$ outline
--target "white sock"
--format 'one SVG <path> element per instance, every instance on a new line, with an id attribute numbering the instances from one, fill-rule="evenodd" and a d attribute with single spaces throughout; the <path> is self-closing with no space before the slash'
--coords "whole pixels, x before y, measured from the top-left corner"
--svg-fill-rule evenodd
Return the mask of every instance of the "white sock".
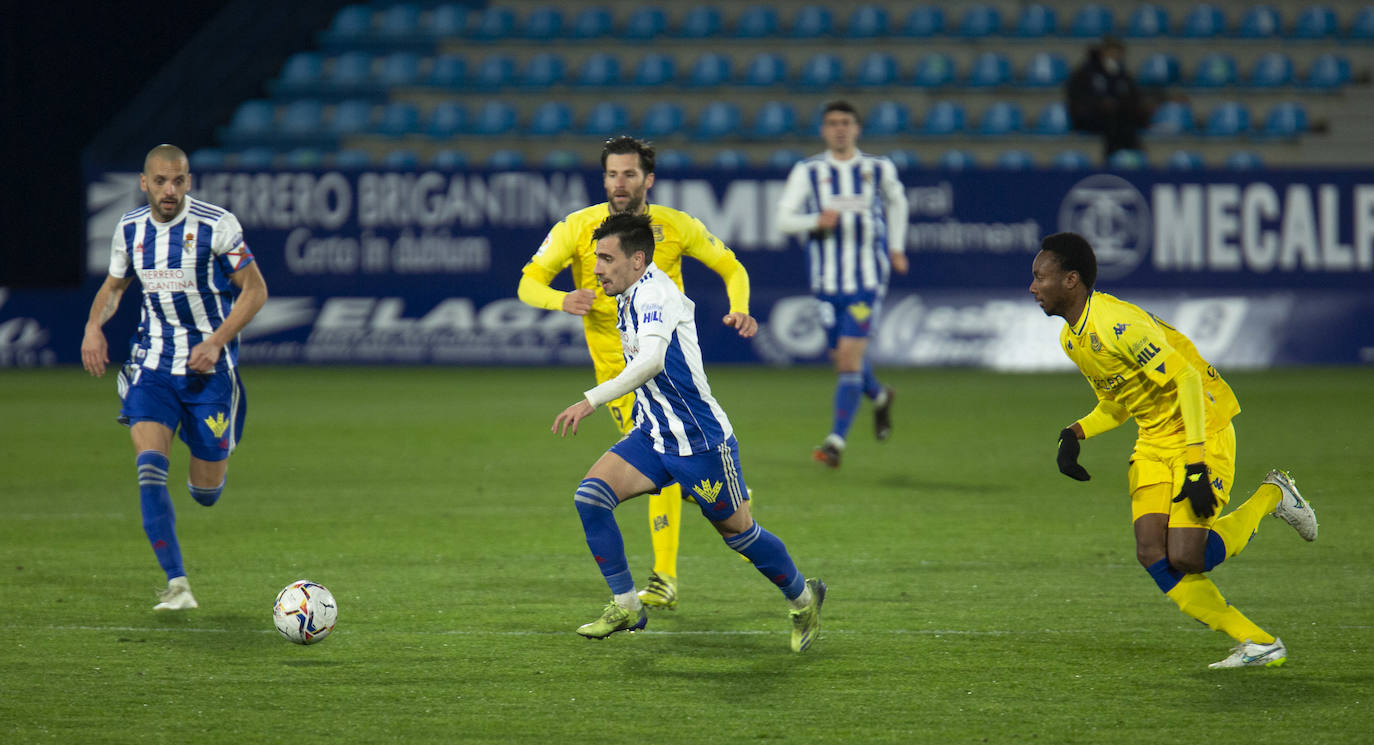
<path id="1" fill-rule="evenodd" d="M 843 451 L 846 443 L 844 439 L 837 434 L 831 433 L 825 439 L 824 444 L 831 445 L 838 450 Z"/>
<path id="2" fill-rule="evenodd" d="M 881 407 L 887 404 L 888 398 L 887 388 L 883 387 L 877 395 L 873 399 L 874 407 Z"/>
<path id="3" fill-rule="evenodd" d="M 793 610 L 803 610 L 811 604 L 813 598 L 813 594 L 809 585 L 807 585 L 799 596 L 793 599 L 788 599 Z"/>
<path id="4" fill-rule="evenodd" d="M 614 600 L 619 606 L 628 610 L 635 611 L 639 610 L 643 606 L 636 592 L 633 589 L 625 593 L 614 594 Z"/>

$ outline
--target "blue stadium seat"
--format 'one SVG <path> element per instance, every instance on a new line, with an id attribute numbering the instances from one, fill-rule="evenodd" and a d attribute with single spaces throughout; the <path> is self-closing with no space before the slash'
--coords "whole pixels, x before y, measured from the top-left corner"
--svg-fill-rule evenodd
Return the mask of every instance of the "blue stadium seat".
<path id="1" fill-rule="evenodd" d="M 1052 160 L 1051 163 L 1054 168 L 1060 170 L 1087 170 L 1093 168 L 1093 163 L 1089 156 L 1081 151 L 1077 150 L 1065 150 L 1055 155 Z"/>
<path id="2" fill-rule="evenodd" d="M 525 167 L 525 157 L 520 151 L 509 149 L 498 149 L 488 154 L 484 162 L 485 167 L 500 170 L 517 170 Z"/>
<path id="3" fill-rule="evenodd" d="M 1166 9 L 1156 4 L 1146 3 L 1137 6 L 1132 12 L 1127 22 L 1126 36 L 1132 38 L 1156 38 L 1168 35 L 1170 31 L 1168 13 Z"/>
<path id="4" fill-rule="evenodd" d="M 724 54 L 713 52 L 706 52 L 697 57 L 686 74 L 684 82 L 687 86 L 697 88 L 714 87 L 727 84 L 732 76 L 732 58 Z"/>
<path id="5" fill-rule="evenodd" d="M 520 83 L 524 88 L 541 90 L 562 83 L 566 75 L 565 61 L 561 55 L 553 52 L 541 52 L 530 57 L 520 77 Z"/>
<path id="6" fill-rule="evenodd" d="M 283 158 L 284 164 L 291 168 L 319 168 L 325 164 L 325 153 L 316 147 L 297 147 L 286 152 Z"/>
<path id="7" fill-rule="evenodd" d="M 343 53 L 334 58 L 328 74 L 328 86 L 337 91 L 358 91 L 372 86 L 373 56 L 369 53 L 355 50 Z"/>
<path id="8" fill-rule="evenodd" d="M 1213 52 L 1204 55 L 1198 63 L 1190 84 L 1195 86 L 1209 88 L 1224 88 L 1234 85 L 1237 79 L 1235 58 L 1230 54 L 1225 52 Z"/>
<path id="9" fill-rule="evenodd" d="M 759 139 L 773 139 L 792 135 L 797 132 L 797 117 L 795 109 L 790 103 L 779 101 L 769 101 L 762 104 L 755 114 L 752 125 L 748 133 L 751 137 Z"/>
<path id="10" fill-rule="evenodd" d="M 898 169 L 903 171 L 920 167 L 920 158 L 914 151 L 907 149 L 898 149 L 886 153 L 886 157 L 893 162 Z"/>
<path id="11" fill-rule="evenodd" d="M 339 150 L 332 157 L 333 167 L 343 169 L 358 169 L 370 167 L 372 163 L 372 156 L 367 150 L 351 149 Z"/>
<path id="12" fill-rule="evenodd" d="M 1306 108 L 1301 103 L 1291 101 L 1277 103 L 1268 111 L 1261 131 L 1262 135 L 1275 138 L 1294 138 L 1308 132 L 1308 116 Z"/>
<path id="13" fill-rule="evenodd" d="M 1264 165 L 1262 157 L 1256 152 L 1248 150 L 1241 150 L 1230 153 L 1226 158 L 1224 162 L 1225 168 L 1232 170 L 1255 170 L 1262 169 Z"/>
<path id="14" fill-rule="evenodd" d="M 613 17 L 611 11 L 604 7 L 589 7 L 583 9 L 575 16 L 568 33 L 573 39 L 594 39 L 603 38 L 610 35 L 613 27 Z"/>
<path id="15" fill-rule="evenodd" d="M 1200 154 L 1192 151 L 1179 149 L 1173 152 L 1168 158 L 1166 165 L 1169 170 L 1193 171 L 1205 168 L 1205 163 Z"/>
<path id="16" fill-rule="evenodd" d="M 1067 112 L 1067 107 L 1063 101 L 1055 101 L 1046 105 L 1039 113 L 1031 130 L 1033 134 L 1045 136 L 1060 136 L 1067 135 L 1071 129 L 1071 124 Z"/>
<path id="17" fill-rule="evenodd" d="M 356 4 L 345 6 L 335 15 L 329 29 L 330 35 L 346 40 L 357 40 L 371 33 L 373 22 L 372 9 L 366 5 Z"/>
<path id="18" fill-rule="evenodd" d="M 772 151 L 767 158 L 767 165 L 772 168 L 783 170 L 789 169 L 798 162 L 806 157 L 804 153 L 795 149 L 783 148 Z"/>
<path id="19" fill-rule="evenodd" d="M 737 38 L 758 39 L 772 37 L 778 33 L 779 21 L 775 8 L 770 5 L 756 5 L 745 8 L 740 14 L 735 23 L 734 34 Z"/>
<path id="20" fill-rule="evenodd" d="M 422 28 L 423 32 L 440 39 L 461 37 L 465 34 L 468 21 L 468 6 L 453 3 L 436 6 L 431 13 L 428 23 Z"/>
<path id="21" fill-rule="evenodd" d="M 908 13 L 899 30 L 901 35 L 913 38 L 927 38 L 943 34 L 945 29 L 945 18 L 943 9 L 939 6 L 926 5 L 915 8 Z"/>
<path id="22" fill-rule="evenodd" d="M 485 90 L 497 90 L 511 87 L 515 84 L 517 73 L 517 63 L 512 55 L 503 53 L 486 55 L 481 61 L 470 82 L 477 88 Z"/>
<path id="23" fill-rule="evenodd" d="M 854 83 L 860 86 L 869 87 L 890 85 L 896 82 L 898 74 L 898 64 L 896 60 L 891 54 L 884 52 L 871 52 L 861 59 L 858 68 L 855 72 Z"/>
<path id="24" fill-rule="evenodd" d="M 276 129 L 276 106 L 270 101 L 258 99 L 252 99 L 244 102 L 237 108 L 228 125 L 228 130 L 235 138 L 240 140 L 268 135 Z"/>
<path id="25" fill-rule="evenodd" d="M 1255 59 L 1247 78 L 1247 83 L 1252 86 L 1265 88 L 1286 86 L 1293 83 L 1293 63 L 1287 55 L 1280 52 L 1268 52 Z"/>
<path id="26" fill-rule="evenodd" d="M 1016 170 L 1020 171 L 1033 169 L 1035 165 L 1033 156 L 1026 150 L 1014 149 L 1001 152 L 997 157 L 995 163 L 996 167 L 1003 170 Z"/>
<path id="27" fill-rule="evenodd" d="M 1115 26 L 1115 21 L 1111 9 L 1107 6 L 1090 3 L 1079 8 L 1075 13 L 1070 24 L 1070 32 L 1072 36 L 1080 38 L 1098 38 L 1113 33 Z"/>
<path id="28" fill-rule="evenodd" d="M 268 147 L 258 146 L 260 147 L 251 147 L 238 152 L 235 158 L 237 167 L 245 169 L 265 169 L 273 167 L 277 152 Z"/>
<path id="29" fill-rule="evenodd" d="M 346 99 L 335 106 L 332 114 L 326 126 L 330 132 L 337 135 L 345 135 L 362 133 L 371 129 L 374 113 L 372 102 L 364 99 Z"/>
<path id="30" fill-rule="evenodd" d="M 688 10 L 678 31 L 680 37 L 692 39 L 706 39 L 715 37 L 719 35 L 723 24 L 721 12 L 718 7 L 707 5 L 697 5 Z"/>
<path id="31" fill-rule="evenodd" d="M 689 154 L 680 150 L 668 149 L 656 153 L 656 172 L 668 172 L 684 170 L 693 166 L 693 160 Z"/>
<path id="32" fill-rule="evenodd" d="M 978 134 L 985 136 L 1001 137 L 1019 133 L 1023 127 L 1023 113 L 1019 104 L 1008 101 L 997 101 L 988 106 L 981 115 L 978 127 Z"/>
<path id="33" fill-rule="evenodd" d="M 437 104 L 431 112 L 426 132 L 429 136 L 439 139 L 446 139 L 454 137 L 466 130 L 468 126 L 468 114 L 467 109 L 463 104 L 456 101 L 444 101 Z"/>
<path id="34" fill-rule="evenodd" d="M 381 60 L 375 81 L 384 87 L 396 87 L 411 86 L 417 84 L 420 78 L 420 62 L 419 55 L 414 52 L 406 51 L 398 51 L 384 56 Z"/>
<path id="35" fill-rule="evenodd" d="M 564 149 L 556 149 L 547 152 L 543 160 L 543 166 L 547 168 L 558 169 L 570 169 L 578 167 L 582 157 L 575 151 Z"/>
<path id="36" fill-rule="evenodd" d="M 648 106 L 645 111 L 641 120 L 640 130 L 643 135 L 649 137 L 662 137 L 679 133 L 684 129 L 686 119 L 682 106 L 675 102 L 669 101 L 658 101 Z"/>
<path id="37" fill-rule="evenodd" d="M 656 39 L 666 31 L 667 25 L 667 15 L 661 8 L 653 6 L 644 6 L 632 11 L 626 21 L 624 32 L 625 38 L 642 41 Z"/>
<path id="38" fill-rule="evenodd" d="M 958 35 L 970 38 L 980 38 L 998 34 L 1001 30 L 1001 20 L 1000 11 L 994 6 L 979 3 L 970 5 L 965 8 L 960 20 L 958 28 Z"/>
<path id="39" fill-rule="evenodd" d="M 854 39 L 869 39 L 887 36 L 889 29 L 889 19 L 886 9 L 878 5 L 865 4 L 855 8 L 848 17 L 844 31 L 846 37 Z"/>
<path id="40" fill-rule="evenodd" d="M 633 85 L 648 87 L 656 87 L 672 83 L 677 78 L 675 57 L 668 54 L 656 52 L 652 52 L 642 56 L 636 65 L 632 79 Z"/>
<path id="41" fill-rule="evenodd" d="M 1341 87 L 1350 81 L 1351 74 L 1349 60 L 1344 56 L 1331 53 L 1324 53 L 1313 59 L 1304 83 L 1309 87 L 1326 90 L 1332 90 Z"/>
<path id="42" fill-rule="evenodd" d="M 920 130 L 920 134 L 932 136 L 950 135 L 962 132 L 965 127 L 965 113 L 961 104 L 951 101 L 936 101 L 929 108 Z"/>
<path id="43" fill-rule="evenodd" d="M 435 151 L 430 163 L 435 167 L 447 170 L 459 170 L 467 168 L 469 164 L 469 157 L 465 151 L 448 148 Z"/>
<path id="44" fill-rule="evenodd" d="M 585 59 L 581 65 L 575 81 L 577 85 L 585 87 L 609 87 L 617 85 L 621 79 L 621 65 L 619 57 L 610 53 L 598 52 L 592 54 Z"/>
<path id="45" fill-rule="evenodd" d="M 537 40 L 550 40 L 558 38 L 562 34 L 564 20 L 562 12 L 559 8 L 551 6 L 543 6 L 532 9 L 521 27 L 520 35 L 526 39 Z"/>
<path id="46" fill-rule="evenodd" d="M 393 101 L 383 105 L 376 127 L 376 132 L 383 135 L 397 137 L 402 136 L 420 131 L 420 115 L 416 105 L 406 101 Z"/>
<path id="47" fill-rule="evenodd" d="M 419 165 L 419 157 L 413 150 L 405 149 L 398 149 L 388 152 L 384 157 L 382 163 L 386 167 L 398 169 L 416 169 Z"/>
<path id="48" fill-rule="evenodd" d="M 1178 59 L 1172 54 L 1165 52 L 1154 52 L 1145 57 L 1136 73 L 1137 82 L 1143 87 L 1176 85 L 1180 79 L 1180 65 Z"/>
<path id="49" fill-rule="evenodd" d="M 1057 30 L 1057 18 L 1054 8 L 1040 3 L 1032 3 L 1023 7 L 1015 28 L 1015 35 L 1024 38 L 1039 38 L 1055 34 Z"/>
<path id="50" fill-rule="evenodd" d="M 1006 55 L 999 52 L 983 52 L 975 56 L 965 84 L 974 87 L 993 87 L 1003 85 L 1010 81 L 1010 62 Z"/>
<path id="51" fill-rule="evenodd" d="M 465 57 L 457 54 L 442 54 L 434 58 L 427 81 L 428 85 L 446 88 L 457 88 L 466 84 L 467 72 L 467 61 Z"/>
<path id="52" fill-rule="evenodd" d="M 515 17 L 514 12 L 510 7 L 499 5 L 487 6 L 478 17 L 471 33 L 474 38 L 485 40 L 504 40 L 513 37 L 515 32 Z"/>
<path id="53" fill-rule="evenodd" d="M 573 115 L 569 105 L 561 101 L 545 101 L 535 108 L 531 116 L 527 130 L 528 134 L 539 136 L 555 136 L 565 134 L 571 130 L 573 119 Z"/>
<path id="54" fill-rule="evenodd" d="M 515 130 L 517 121 L 517 115 L 515 109 L 508 102 L 496 100 L 487 100 L 478 110 L 472 122 L 471 130 L 472 134 L 488 136 L 509 134 Z"/>
<path id="55" fill-rule="evenodd" d="M 834 27 L 833 16 L 827 7 L 818 5 L 807 5 L 797 11 L 790 29 L 790 35 L 795 38 L 817 38 L 832 35 Z"/>
<path id="56" fill-rule="evenodd" d="M 1152 115 L 1149 131 L 1154 135 L 1165 136 L 1177 136 L 1189 134 L 1194 131 L 1194 120 L 1192 110 L 1188 104 L 1175 101 L 1168 101 L 1157 107 Z"/>
<path id="57" fill-rule="evenodd" d="M 376 30 L 379 35 L 390 40 L 402 40 L 416 36 L 420 33 L 420 7 L 414 3 L 402 2 L 390 6 L 379 12 L 376 21 L 377 25 Z"/>
<path id="58" fill-rule="evenodd" d="M 1202 3 L 1193 7 L 1184 17 L 1181 29 L 1181 36 L 1185 38 L 1198 39 L 1205 39 L 1214 38 L 1225 33 L 1226 24 L 1224 15 L 1221 9 L 1215 5 L 1208 3 Z"/>
<path id="59" fill-rule="evenodd" d="M 1225 101 L 1214 107 L 1208 115 L 1203 131 L 1205 135 L 1216 137 L 1234 137 L 1248 132 L 1250 128 L 1249 111 L 1244 105 L 1233 101 Z"/>
<path id="60" fill-rule="evenodd" d="M 759 52 L 750 59 L 743 73 L 743 83 L 748 86 L 763 87 L 782 84 L 786 80 L 787 74 L 786 63 L 783 57 L 779 54 L 767 52 Z"/>
<path id="61" fill-rule="evenodd" d="M 741 116 L 738 106 L 729 102 L 713 101 L 702 108 L 698 116 L 696 125 L 691 134 L 696 139 L 704 141 L 712 141 L 733 136 L 740 130 Z"/>
<path id="62" fill-rule="evenodd" d="M 958 171 L 968 170 L 977 168 L 977 159 L 972 153 L 961 149 L 950 149 L 941 154 L 936 162 L 937 167 L 945 170 Z"/>
<path id="63" fill-rule="evenodd" d="M 1138 170 L 1148 166 L 1148 162 L 1144 154 L 1140 150 L 1124 149 L 1111 153 L 1107 160 L 1108 168 L 1116 170 Z"/>
<path id="64" fill-rule="evenodd" d="M 864 119 L 863 132 L 865 137 L 879 138 L 903 136 L 910 133 L 911 125 L 911 117 L 909 109 L 906 104 L 898 101 L 884 100 L 877 103 Z"/>
<path id="65" fill-rule="evenodd" d="M 812 56 L 804 62 L 799 72 L 797 84 L 804 89 L 817 90 L 829 89 L 841 83 L 843 76 L 843 64 L 839 57 L 833 54 L 821 53 Z"/>
<path id="66" fill-rule="evenodd" d="M 1358 11 L 1352 20 L 1349 32 L 1350 38 L 1358 40 L 1367 40 L 1374 39 L 1374 5 L 1367 5 Z"/>
<path id="67" fill-rule="evenodd" d="M 285 106 L 282 112 L 280 127 L 281 131 L 287 134 L 297 136 L 307 136 L 315 134 L 322 130 L 324 118 L 324 106 L 320 100 L 311 98 L 304 98 L 293 101 Z"/>
<path id="68" fill-rule="evenodd" d="M 743 170 L 749 167 L 749 160 L 746 154 L 738 150 L 726 148 L 718 151 L 712 156 L 711 165 L 715 168 L 720 170 L 733 171 Z"/>
<path id="69" fill-rule="evenodd" d="M 189 154 L 188 158 L 192 172 L 197 173 L 203 171 L 223 169 L 227 161 L 226 153 L 222 149 L 211 147 L 195 149 Z"/>
<path id="70" fill-rule="evenodd" d="M 626 109 L 622 104 L 608 101 L 602 101 L 594 105 L 589 111 L 584 122 L 582 130 L 585 134 L 597 136 L 612 136 L 624 133 L 628 127 L 629 117 Z"/>
<path id="71" fill-rule="evenodd" d="M 1241 19 L 1238 30 L 1238 35 L 1243 38 L 1250 39 L 1270 39 L 1279 37 L 1282 32 L 1282 22 L 1278 11 L 1273 6 L 1264 5 L 1248 8 Z"/>
<path id="72" fill-rule="evenodd" d="M 1068 77 L 1068 62 L 1061 56 L 1054 52 L 1041 51 L 1033 54 L 1027 64 L 1022 81 L 1023 85 L 1034 88 L 1049 88 L 1061 86 Z"/>
<path id="73" fill-rule="evenodd" d="M 284 64 L 277 82 L 277 90 L 289 92 L 303 92 L 313 90 L 322 81 L 324 64 L 322 56 L 316 52 L 299 52 L 290 56 Z"/>
<path id="74" fill-rule="evenodd" d="M 1334 11 L 1329 7 L 1322 5 L 1313 5 L 1305 8 L 1300 12 L 1295 21 L 1293 35 L 1298 38 L 1310 39 L 1325 38 L 1335 35 L 1337 31 L 1337 20 Z"/>
<path id="75" fill-rule="evenodd" d="M 956 69 L 954 62 L 949 55 L 942 53 L 927 53 L 918 59 L 912 83 L 917 87 L 932 88 L 951 84 L 954 79 Z"/>

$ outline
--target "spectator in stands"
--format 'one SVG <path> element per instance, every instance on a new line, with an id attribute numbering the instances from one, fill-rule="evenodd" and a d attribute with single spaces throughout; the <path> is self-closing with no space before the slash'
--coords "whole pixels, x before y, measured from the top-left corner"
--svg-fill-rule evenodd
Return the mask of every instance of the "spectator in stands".
<path id="1" fill-rule="evenodd" d="M 1073 128 L 1080 131 L 1102 134 L 1104 141 L 1104 160 L 1116 151 L 1126 149 L 1141 150 L 1139 131 L 1148 125 L 1151 113 L 1134 78 L 1126 69 L 1124 45 L 1114 37 L 1104 37 L 1100 43 L 1090 48 L 1086 57 L 1067 82 L 1067 106 Z"/>

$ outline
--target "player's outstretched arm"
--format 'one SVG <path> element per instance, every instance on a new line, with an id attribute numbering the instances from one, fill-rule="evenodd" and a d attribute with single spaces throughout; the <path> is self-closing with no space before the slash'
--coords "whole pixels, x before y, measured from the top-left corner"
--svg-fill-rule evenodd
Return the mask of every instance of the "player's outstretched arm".
<path id="1" fill-rule="evenodd" d="M 556 417 L 552 427 L 552 431 L 562 437 L 568 434 L 577 434 L 578 426 L 581 420 L 592 414 L 595 409 L 585 398 L 568 407 Z"/>
<path id="2" fill-rule="evenodd" d="M 109 361 L 107 341 L 103 332 L 103 326 L 115 313 L 123 294 L 132 281 L 132 276 L 123 278 L 108 275 L 93 300 L 84 333 L 81 348 L 81 354 L 84 369 L 92 375 L 98 377 L 102 376 Z"/>

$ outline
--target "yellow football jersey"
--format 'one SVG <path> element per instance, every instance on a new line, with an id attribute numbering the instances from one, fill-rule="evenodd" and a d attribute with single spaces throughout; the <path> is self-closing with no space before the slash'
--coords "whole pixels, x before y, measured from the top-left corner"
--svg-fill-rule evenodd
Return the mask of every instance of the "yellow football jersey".
<path id="1" fill-rule="evenodd" d="M 1141 308 L 1103 292 L 1092 292 L 1083 315 L 1075 325 L 1066 324 L 1060 335 L 1061 346 L 1092 386 L 1099 399 L 1116 402 L 1137 421 L 1140 439 L 1166 445 L 1184 445 L 1184 426 L 1173 378 L 1183 365 L 1192 365 L 1202 376 L 1207 435 L 1225 428 L 1240 410 L 1238 402 L 1229 386 L 1209 363 L 1202 358 L 1191 341 L 1173 327 Z"/>

